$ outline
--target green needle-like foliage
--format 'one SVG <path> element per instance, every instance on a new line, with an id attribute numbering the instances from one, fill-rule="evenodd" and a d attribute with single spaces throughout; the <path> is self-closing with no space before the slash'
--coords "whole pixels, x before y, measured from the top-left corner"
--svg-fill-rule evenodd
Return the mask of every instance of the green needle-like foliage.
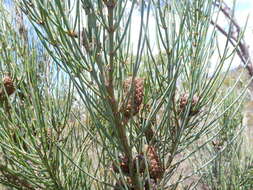
<path id="1" fill-rule="evenodd" d="M 166 1 L 154 0 L 150 1 L 122 0 L 22 0 L 16 2 L 17 10 L 21 9 L 32 25 L 43 47 L 39 47 L 39 43 L 34 41 L 21 19 L 16 25 L 12 25 L 9 18 L 1 19 L 1 41 L 2 47 L 0 51 L 1 72 L 3 77 L 9 77 L 7 84 L 4 80 L 1 87 L 0 142 L 1 152 L 0 183 L 15 189 L 70 189 L 98 189 L 127 189 L 140 190 L 175 189 L 187 179 L 213 164 L 220 157 L 214 154 L 191 171 L 183 172 L 182 166 L 210 146 L 215 139 L 227 135 L 225 140 L 228 145 L 235 140 L 234 136 L 226 132 L 234 120 L 226 121 L 230 117 L 238 120 L 236 113 L 241 105 L 246 87 L 235 98 L 227 100 L 234 91 L 239 79 L 232 88 L 224 93 L 222 85 L 236 50 L 230 47 L 227 39 L 224 49 L 220 49 L 215 28 L 210 25 L 212 19 L 218 19 L 217 11 L 211 0 L 174 0 Z M 238 134 L 242 128 L 241 123 L 237 122 L 236 127 Z M 134 25 L 137 13 L 140 25 Z M 10 85 L 14 86 L 14 92 L 8 93 Z M 150 21 L 153 19 L 155 23 L 151 28 Z M 220 155 L 226 147 L 221 148 Z"/>

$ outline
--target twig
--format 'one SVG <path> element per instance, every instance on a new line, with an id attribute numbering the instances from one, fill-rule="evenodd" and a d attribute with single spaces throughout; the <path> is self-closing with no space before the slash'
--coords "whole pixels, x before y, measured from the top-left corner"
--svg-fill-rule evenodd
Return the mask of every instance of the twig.
<path id="1" fill-rule="evenodd" d="M 235 36 L 231 35 L 225 31 L 222 27 L 213 21 L 211 21 L 211 24 L 220 31 L 223 35 L 227 37 L 230 43 L 235 47 L 237 46 L 236 44 L 238 43 L 238 47 L 240 48 L 236 48 L 236 52 L 248 71 L 249 74 L 252 78 L 253 74 L 253 64 L 250 55 L 248 46 L 243 39 L 244 38 L 239 38 L 239 34 L 241 33 L 241 28 L 237 22 L 236 21 L 232 13 L 231 14 L 231 10 L 224 2 L 218 1 L 218 3 L 214 3 L 214 5 L 218 7 L 224 15 L 225 17 L 229 19 L 232 25 L 232 26 L 236 28 L 237 35 Z"/>

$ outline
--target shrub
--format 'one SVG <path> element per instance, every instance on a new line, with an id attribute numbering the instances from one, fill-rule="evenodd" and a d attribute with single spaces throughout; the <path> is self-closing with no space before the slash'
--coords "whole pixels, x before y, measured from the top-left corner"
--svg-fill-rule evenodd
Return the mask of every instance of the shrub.
<path id="1" fill-rule="evenodd" d="M 214 16 L 215 8 L 210 0 L 176 1 L 142 1 L 139 7 L 136 1 L 101 0 L 96 1 L 63 1 L 21 0 L 18 4 L 29 20 L 46 50 L 37 48 L 28 32 L 24 36 L 24 29 L 20 34 L 5 21 L 0 24 L 4 26 L 9 25 L 12 33 L 5 34 L 15 45 L 22 43 L 24 47 L 20 46 L 11 50 L 3 48 L 2 53 L 8 50 L 11 54 L 3 62 L 3 70 L 10 71 L 14 81 L 15 91 L 11 96 L 3 83 L 2 88 L 7 98 L 1 108 L 0 121 L 1 132 L 0 137 L 2 159 L 0 183 L 18 189 L 132 189 L 137 190 L 174 189 L 193 174 L 181 173 L 180 166 L 211 143 L 216 137 L 223 134 L 229 126 L 224 124 L 220 130 L 220 119 L 228 114 L 234 117 L 232 108 L 241 102 L 245 88 L 232 102 L 226 103 L 226 97 L 235 90 L 233 89 L 224 95 L 221 88 L 224 78 L 221 74 L 224 70 L 225 61 L 233 55 L 235 50 L 230 51 L 227 45 L 217 58 L 217 64 L 211 70 L 211 59 L 217 46 L 215 29 L 210 28 L 210 20 Z M 155 22 L 156 39 L 150 38 L 149 22 L 153 17 Z M 214 154 L 207 162 L 198 166 L 197 172 L 217 158 Z M 141 19 L 139 26 L 132 26 L 137 11 Z M 138 33 L 138 47 L 133 48 L 132 39 Z M 152 39 L 160 53 L 155 54 L 152 49 Z M 9 41 L 7 37 L 1 39 L 6 45 Z M 8 67 L 9 60 L 14 61 L 13 67 Z M 132 27 L 136 27 L 136 34 L 131 33 Z M 224 105 L 228 106 L 224 111 L 219 112 Z M 228 138 L 227 143 L 234 139 Z"/>

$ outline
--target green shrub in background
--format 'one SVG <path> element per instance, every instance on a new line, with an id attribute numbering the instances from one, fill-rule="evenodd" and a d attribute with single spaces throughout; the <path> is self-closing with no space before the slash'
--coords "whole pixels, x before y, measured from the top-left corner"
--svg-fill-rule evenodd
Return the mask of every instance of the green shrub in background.
<path id="1" fill-rule="evenodd" d="M 226 100 L 234 92 L 235 87 L 224 94 L 221 85 L 225 77 L 220 74 L 224 71 L 225 61 L 234 56 L 235 49 L 230 50 L 228 44 L 216 57 L 217 64 L 212 72 L 209 67 L 215 63 L 210 61 L 214 55 L 214 50 L 218 47 L 215 30 L 210 27 L 210 21 L 216 11 L 210 0 L 174 1 L 134 1 L 99 0 L 95 1 L 85 0 L 68 1 L 56 0 L 49 1 L 37 0 L 23 0 L 16 3 L 27 16 L 45 49 L 38 48 L 27 31 L 21 16 L 17 13 L 17 24 L 13 26 L 6 16 L 1 22 L 1 42 L 6 45 L 1 47 L 1 71 L 3 80 L 1 89 L 0 140 L 1 150 L 0 183 L 15 189 L 115 189 L 132 189 L 136 190 L 175 189 L 187 179 L 205 168 L 212 167 L 218 158 L 217 154 L 208 155 L 206 160 L 197 166 L 196 170 L 183 174 L 179 167 L 212 145 L 216 138 L 225 136 L 231 127 L 230 121 L 226 122 L 224 118 L 233 118 L 238 121 L 237 112 L 243 99 L 244 89 L 231 101 Z M 150 38 L 149 21 L 152 14 L 155 19 L 156 39 Z M 132 35 L 131 31 L 133 27 L 139 27 L 137 48 L 133 48 Z M 139 26 L 132 25 L 133 11 L 139 11 L 141 21 Z M 159 51 L 158 55 L 153 53 L 151 40 L 155 40 Z M 234 136 L 228 135 L 224 142 L 229 145 L 235 141 Z M 240 132 L 242 127 L 239 121 L 235 128 Z"/>
<path id="2" fill-rule="evenodd" d="M 252 189 L 252 174 L 251 176 L 253 162 L 252 157 L 252 150 L 250 150 L 250 142 L 247 141 L 247 134 L 243 133 L 242 129 L 243 121 L 243 109 L 242 105 L 235 105 L 221 117 L 219 122 L 220 126 L 221 133 L 218 134 L 209 146 L 207 146 L 196 154 L 191 160 L 195 167 L 202 164 L 206 162 L 210 159 L 215 156 L 216 157 L 215 161 L 199 172 L 199 181 L 198 186 L 200 186 L 204 189 Z M 225 111 L 231 102 L 235 100 L 237 96 L 236 91 L 228 96 L 224 102 L 223 107 L 220 111 Z"/>

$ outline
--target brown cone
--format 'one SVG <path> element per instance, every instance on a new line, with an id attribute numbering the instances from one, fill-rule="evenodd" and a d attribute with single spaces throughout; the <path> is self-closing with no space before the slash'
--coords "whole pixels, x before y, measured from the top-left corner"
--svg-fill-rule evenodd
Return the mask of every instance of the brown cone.
<path id="1" fill-rule="evenodd" d="M 148 146 L 147 153 L 147 157 L 149 161 L 149 171 L 150 177 L 156 180 L 157 179 L 161 178 L 163 176 L 164 172 L 164 170 L 158 156 L 154 146 Z"/>
<path id="2" fill-rule="evenodd" d="M 189 93 L 185 93 L 181 95 L 179 99 L 179 111 L 182 112 L 186 109 L 189 99 L 190 96 Z M 193 95 L 191 103 L 190 114 L 190 115 L 194 115 L 198 113 L 198 110 L 194 110 L 194 108 L 197 104 L 199 100 L 199 97 L 195 95 Z"/>
<path id="3" fill-rule="evenodd" d="M 130 174 L 130 167 L 129 169 L 130 164 L 128 159 L 125 155 L 125 157 L 120 157 L 119 160 L 119 164 L 117 168 L 116 164 L 115 162 L 112 166 L 112 168 L 115 173 L 119 173 L 119 168 L 120 168 L 123 174 L 127 176 L 131 175 Z M 133 165 L 134 169 L 133 171 L 135 172 L 140 171 L 138 172 L 143 173 L 145 170 L 145 159 L 143 154 L 138 154 L 133 160 Z"/>
<path id="4" fill-rule="evenodd" d="M 5 94 L 4 90 L 5 89 L 6 92 L 8 96 L 12 95 L 15 91 L 15 89 L 13 81 L 10 76 L 5 76 L 3 79 L 3 84 L 4 89 L 3 89 L 0 90 L 0 98 L 3 98 Z"/>
<path id="5" fill-rule="evenodd" d="M 122 110 L 125 116 L 125 117 L 129 118 L 130 116 L 135 115 L 139 112 L 142 102 L 143 98 L 144 86 L 144 79 L 142 78 L 135 78 L 133 81 L 133 85 L 132 89 L 133 89 L 129 97 L 125 107 Z M 132 81 L 132 77 L 129 78 L 125 80 L 123 85 L 124 87 L 124 91 L 127 97 L 128 94 L 129 96 Z"/>
<path id="6" fill-rule="evenodd" d="M 118 167 L 120 168 L 123 174 L 128 175 L 130 174 L 129 165 L 129 161 L 127 157 L 126 156 L 124 157 L 120 157 L 119 160 L 119 165 L 117 168 L 116 164 L 113 164 L 112 167 L 113 171 L 117 173 L 119 173 L 119 171 Z"/>

